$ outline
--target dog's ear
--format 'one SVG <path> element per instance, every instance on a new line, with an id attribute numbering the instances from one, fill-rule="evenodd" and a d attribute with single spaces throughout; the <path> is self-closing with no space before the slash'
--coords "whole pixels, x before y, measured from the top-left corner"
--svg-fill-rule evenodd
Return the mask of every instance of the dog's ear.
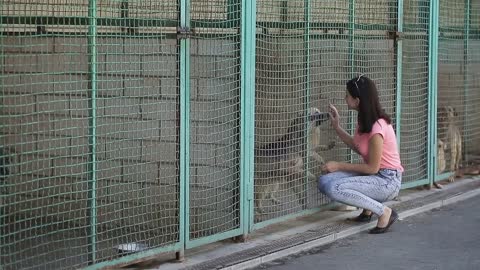
<path id="1" fill-rule="evenodd" d="M 445 116 L 447 112 L 447 108 L 443 106 L 438 108 L 438 112 L 437 112 L 439 117 L 441 117 Z"/>
<path id="2" fill-rule="evenodd" d="M 314 115 L 316 113 L 320 113 L 320 110 L 318 108 L 314 107 L 310 107 L 310 115 Z"/>
<path id="3" fill-rule="evenodd" d="M 446 106 L 444 107 L 446 112 L 450 112 L 452 109 L 452 107 L 450 106 Z"/>
<path id="4" fill-rule="evenodd" d="M 448 114 L 446 108 L 442 106 L 443 107 L 439 107 L 437 113 L 437 121 L 439 126 L 438 127 L 440 128 L 446 123 L 447 115 Z"/>

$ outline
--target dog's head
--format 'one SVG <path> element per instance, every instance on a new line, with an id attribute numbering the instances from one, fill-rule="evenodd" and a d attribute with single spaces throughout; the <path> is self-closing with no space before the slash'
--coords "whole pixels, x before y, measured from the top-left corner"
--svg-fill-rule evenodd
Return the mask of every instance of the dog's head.
<path id="1" fill-rule="evenodd" d="M 308 121 L 309 128 L 316 127 L 329 119 L 329 114 L 325 112 L 322 112 L 316 108 L 310 108 L 307 118 L 304 113 L 299 114 L 294 120 L 289 127 L 286 134 L 287 134 L 290 141 L 293 137 L 299 138 L 304 138 L 304 134 L 306 121 Z"/>
<path id="2" fill-rule="evenodd" d="M 438 141 L 437 139 L 437 148 L 441 150 L 445 150 L 445 146 L 446 147 L 444 142 L 443 141 L 439 139 Z"/>
<path id="3" fill-rule="evenodd" d="M 309 120 L 315 125 L 313 126 L 318 126 L 329 119 L 329 114 L 325 112 L 321 112 L 318 108 L 312 107 L 310 110 Z"/>
<path id="4" fill-rule="evenodd" d="M 438 115 L 438 122 L 442 124 L 443 123 L 453 122 L 457 114 L 456 110 L 451 106 L 443 106 L 439 108 Z"/>

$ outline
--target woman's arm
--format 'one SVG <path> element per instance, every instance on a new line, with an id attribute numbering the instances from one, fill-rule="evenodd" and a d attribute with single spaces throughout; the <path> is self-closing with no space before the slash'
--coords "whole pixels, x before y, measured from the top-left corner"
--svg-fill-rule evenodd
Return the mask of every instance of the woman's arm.
<path id="1" fill-rule="evenodd" d="M 379 171 L 382 152 L 383 150 L 383 143 L 384 139 L 380 134 L 376 134 L 369 140 L 369 155 L 368 162 L 363 164 L 340 163 L 338 162 L 327 162 L 323 169 L 329 172 L 333 172 L 341 170 L 346 171 L 350 171 L 357 172 L 363 174 L 375 174 Z"/>
<path id="2" fill-rule="evenodd" d="M 330 109 L 330 113 L 329 111 L 332 126 L 341 140 L 349 147 L 358 153 L 353 141 L 353 137 L 348 134 L 345 130 L 341 128 L 339 122 L 340 122 L 339 117 L 340 119 L 338 111 L 334 105 L 331 104 L 329 105 Z"/>
<path id="3" fill-rule="evenodd" d="M 335 130 L 340 139 L 349 147 L 355 151 L 357 152 L 357 150 L 355 146 L 353 141 L 353 137 L 348 134 L 344 129 L 339 126 L 335 128 Z"/>

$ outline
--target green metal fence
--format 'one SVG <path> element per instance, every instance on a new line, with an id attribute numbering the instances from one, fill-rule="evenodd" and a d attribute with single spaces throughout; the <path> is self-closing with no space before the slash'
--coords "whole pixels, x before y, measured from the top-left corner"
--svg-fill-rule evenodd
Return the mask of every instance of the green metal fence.
<path id="1" fill-rule="evenodd" d="M 453 171 L 458 170 L 458 165 L 471 163 L 478 159 L 478 132 L 479 126 L 477 120 L 480 116 L 477 105 L 480 97 L 478 89 L 479 44 L 479 19 L 480 5 L 479 1 L 468 0 L 464 1 L 440 1 L 439 32 L 438 73 L 438 92 L 437 96 L 438 112 L 438 139 L 445 144 L 444 150 L 440 145 L 438 151 L 442 151 L 438 164 L 436 180 L 442 180 L 446 178 L 454 179 Z M 453 136 L 455 130 L 458 130 L 458 136 Z M 442 160 L 441 155 L 445 155 Z"/>
<path id="2" fill-rule="evenodd" d="M 401 80 L 401 100 L 400 104 L 401 108 L 400 125 L 400 150 L 402 157 L 402 162 L 405 168 L 405 174 L 402 180 L 403 187 L 429 183 L 429 149 L 428 145 L 429 139 L 429 103 L 428 101 L 431 96 L 429 85 L 429 30 L 429 21 L 431 6 L 429 1 L 425 1 L 405 0 L 403 8 L 403 27 L 402 31 L 403 38 L 398 42 L 402 42 L 402 57 L 400 58 L 402 75 Z"/>
<path id="3" fill-rule="evenodd" d="M 0 167 L 0 269 L 49 269 L 98 268 L 132 261 L 174 250 L 180 258 L 186 249 L 233 237 L 245 235 L 260 227 L 329 207 L 332 202 L 316 190 L 321 164 L 329 160 L 360 162 L 360 158 L 337 140 L 327 121 L 318 126 L 309 122 L 309 113 L 326 111 L 330 102 L 340 108 L 343 127 L 353 132 L 355 115 L 347 110 L 344 100 L 346 80 L 364 72 L 378 83 L 383 106 L 393 118 L 405 169 L 402 188 L 408 188 L 432 183 L 453 176 L 449 124 L 457 127 L 460 133 L 461 166 L 478 163 L 480 126 L 480 1 L 368 0 L 196 0 L 140 1 L 128 0 L 36 1 L 4 0 L 0 6 L 0 58 L 1 62 Z M 455 111 L 453 118 L 446 118 L 443 110 L 449 106 Z M 138 248 L 131 254 L 127 249 Z"/>

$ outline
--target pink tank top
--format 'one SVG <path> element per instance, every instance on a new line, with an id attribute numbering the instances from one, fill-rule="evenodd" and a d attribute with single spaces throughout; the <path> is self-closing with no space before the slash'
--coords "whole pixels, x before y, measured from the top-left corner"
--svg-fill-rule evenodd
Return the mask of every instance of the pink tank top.
<path id="1" fill-rule="evenodd" d="M 391 124 L 388 124 L 384 119 L 380 119 L 373 125 L 371 133 L 359 133 L 359 129 L 357 125 L 353 140 L 355 146 L 366 164 L 368 161 L 368 154 L 369 142 L 370 138 L 376 134 L 380 134 L 384 140 L 383 145 L 383 149 L 381 157 L 380 166 L 381 169 L 396 169 L 402 172 L 405 171 L 401 164 L 400 156 L 398 151 L 397 144 L 396 135 L 393 128 Z"/>

